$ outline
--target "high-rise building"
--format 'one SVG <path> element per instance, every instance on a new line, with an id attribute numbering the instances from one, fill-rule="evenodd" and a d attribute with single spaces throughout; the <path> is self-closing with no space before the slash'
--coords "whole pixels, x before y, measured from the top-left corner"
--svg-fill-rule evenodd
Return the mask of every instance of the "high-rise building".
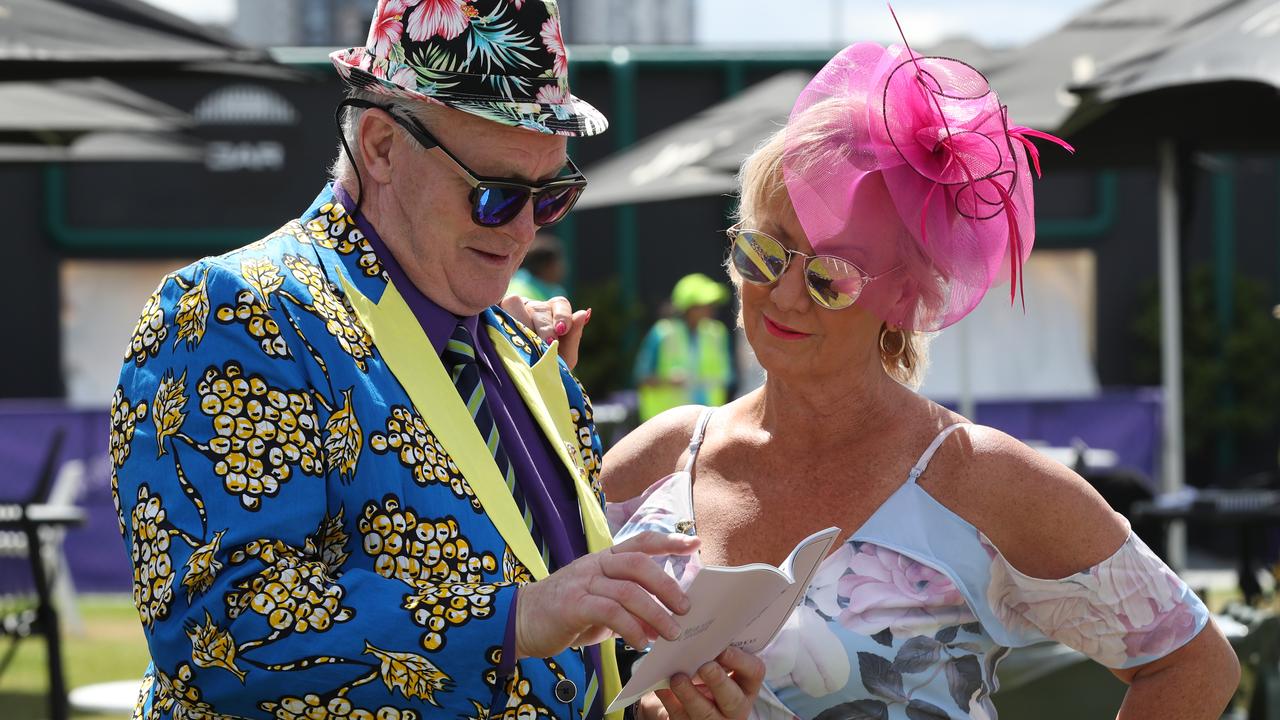
<path id="1" fill-rule="evenodd" d="M 232 27 L 232 36 L 246 45 L 258 47 L 281 46 L 312 46 L 347 47 L 362 44 L 367 37 L 368 26 L 378 0 L 238 0 L 238 11 Z"/>
<path id="2" fill-rule="evenodd" d="M 695 0 L 559 0 L 565 41 L 576 44 L 666 44 L 675 45 L 695 43 Z"/>

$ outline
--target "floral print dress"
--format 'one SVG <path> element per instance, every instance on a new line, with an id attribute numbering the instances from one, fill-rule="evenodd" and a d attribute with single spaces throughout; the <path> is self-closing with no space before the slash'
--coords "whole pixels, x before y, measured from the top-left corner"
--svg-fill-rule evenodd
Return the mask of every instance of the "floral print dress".
<path id="1" fill-rule="evenodd" d="M 984 534 L 929 495 L 917 482 L 943 440 L 962 425 L 952 425 L 938 434 L 902 485 L 850 538 L 822 562 L 806 595 L 775 640 L 761 653 L 767 667 L 766 680 L 753 712 L 754 718 L 889 719 L 925 720 L 960 718 L 995 720 L 996 711 L 990 696 L 997 690 L 996 667 L 1009 649 L 1054 639 L 1111 668 L 1129 668 L 1156 660 L 1189 642 L 1209 621 L 1205 605 L 1133 532 L 1112 556 L 1091 568 L 1062 579 L 1037 579 L 1016 571 Z M 645 530 L 696 533 L 691 474 L 711 410 L 700 416 L 685 469 L 658 480 L 639 497 L 609 506 L 607 515 L 618 542 Z M 658 558 L 683 587 L 690 582 L 702 564 L 697 556 Z"/>

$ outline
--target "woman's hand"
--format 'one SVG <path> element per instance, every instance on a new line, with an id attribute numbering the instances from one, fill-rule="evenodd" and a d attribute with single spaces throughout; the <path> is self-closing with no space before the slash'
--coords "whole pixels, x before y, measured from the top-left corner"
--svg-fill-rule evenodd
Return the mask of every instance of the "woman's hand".
<path id="1" fill-rule="evenodd" d="M 698 671 L 696 679 L 681 675 L 672 678 L 669 690 L 659 690 L 642 698 L 637 707 L 637 717 L 652 720 L 741 720 L 749 715 L 762 685 L 766 667 L 761 659 L 731 646 L 713 661 L 705 664 Z"/>
<path id="2" fill-rule="evenodd" d="M 499 305 L 509 314 L 528 327 L 549 344 L 556 340 L 560 341 L 558 353 L 571 370 L 577 365 L 579 347 L 583 331 L 591 316 L 591 309 L 574 311 L 569 301 L 560 295 L 545 301 L 530 300 L 513 294 L 504 299 Z"/>

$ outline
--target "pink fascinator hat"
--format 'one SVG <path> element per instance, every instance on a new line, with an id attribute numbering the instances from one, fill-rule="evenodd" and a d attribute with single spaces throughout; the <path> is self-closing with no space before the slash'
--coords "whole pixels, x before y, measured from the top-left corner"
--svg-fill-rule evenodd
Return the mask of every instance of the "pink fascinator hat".
<path id="1" fill-rule="evenodd" d="M 911 330 L 932 331 L 950 326 L 972 310 L 994 283 L 1009 280 L 1011 302 L 1021 294 L 1021 269 L 1034 243 L 1034 206 L 1031 171 L 1039 175 L 1038 151 L 1029 138 L 1047 139 L 1071 151 L 1071 146 L 1054 136 L 1010 124 L 1007 111 L 980 71 L 956 59 L 917 55 L 905 46 L 858 43 L 839 52 L 808 84 L 793 108 L 787 125 L 782 172 L 795 213 L 816 253 L 843 257 L 871 274 L 897 269 L 867 286 L 858 303 L 889 324 Z"/>

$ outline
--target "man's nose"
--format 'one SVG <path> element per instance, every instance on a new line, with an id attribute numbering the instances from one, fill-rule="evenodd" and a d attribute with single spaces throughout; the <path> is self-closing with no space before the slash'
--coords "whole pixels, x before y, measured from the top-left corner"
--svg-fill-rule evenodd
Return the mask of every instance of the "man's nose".
<path id="1" fill-rule="evenodd" d="M 513 235 L 524 245 L 531 244 L 538 229 L 534 217 L 535 199 L 531 197 L 509 224 Z"/>

